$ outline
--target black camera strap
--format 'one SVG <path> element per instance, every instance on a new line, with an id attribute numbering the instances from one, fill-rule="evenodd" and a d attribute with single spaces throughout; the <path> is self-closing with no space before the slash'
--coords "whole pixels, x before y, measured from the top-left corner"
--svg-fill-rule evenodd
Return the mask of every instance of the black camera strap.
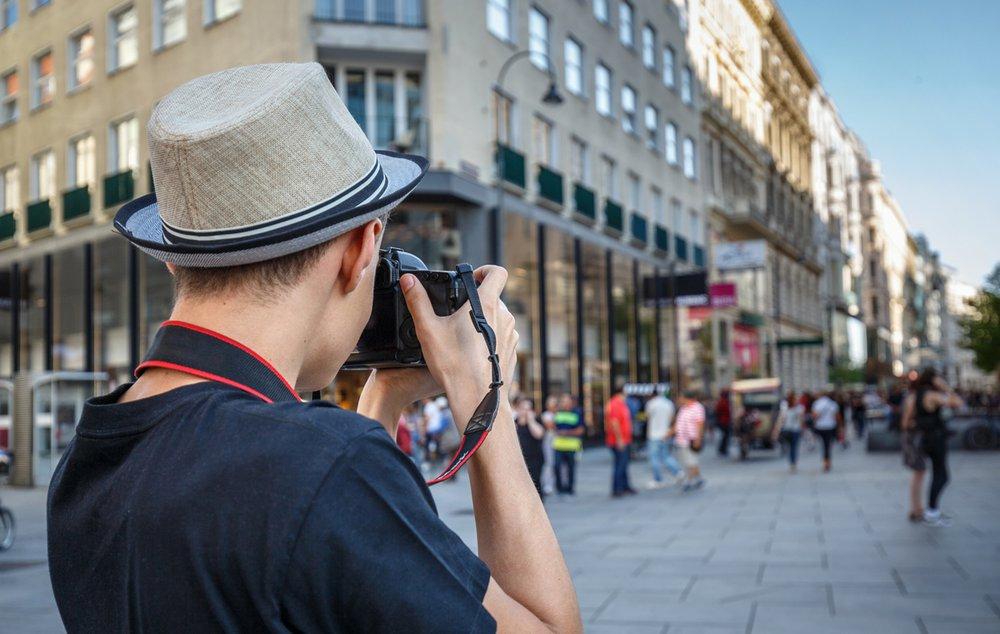
<path id="1" fill-rule="evenodd" d="M 470 316 L 476 329 L 484 338 L 491 367 L 491 382 L 488 392 L 477 407 L 465 428 L 459 447 L 448 466 L 435 478 L 426 482 L 429 486 L 452 478 L 484 442 L 498 414 L 500 401 L 500 388 L 503 384 L 499 358 L 496 352 L 496 335 L 485 316 L 480 299 L 472 268 L 468 263 L 461 263 L 455 268 L 467 292 L 470 308 Z"/>

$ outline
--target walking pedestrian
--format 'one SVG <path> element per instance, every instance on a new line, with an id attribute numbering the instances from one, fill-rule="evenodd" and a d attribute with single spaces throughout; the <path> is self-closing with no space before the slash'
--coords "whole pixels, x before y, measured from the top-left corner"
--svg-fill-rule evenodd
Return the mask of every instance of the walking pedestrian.
<path id="1" fill-rule="evenodd" d="M 798 399 L 794 391 L 789 391 L 785 400 L 781 401 L 778 417 L 778 423 L 775 427 L 779 430 L 779 439 L 787 448 L 790 472 L 795 473 L 797 469 L 798 448 L 803 431 L 805 408 Z"/>
<path id="2" fill-rule="evenodd" d="M 553 444 L 556 429 L 555 416 L 559 402 L 555 395 L 551 395 L 546 398 L 545 408 L 540 417 L 541 422 L 545 429 L 545 435 L 543 439 L 543 451 L 544 461 L 542 475 L 542 487 L 545 494 L 550 495 L 555 492 L 555 455 Z"/>
<path id="3" fill-rule="evenodd" d="M 559 400 L 559 408 L 554 417 L 556 427 L 553 442 L 553 446 L 555 457 L 555 476 L 557 493 L 567 495 L 575 495 L 575 468 L 578 453 L 582 450 L 582 438 L 584 431 L 584 426 L 572 396 L 565 393 Z"/>
<path id="4" fill-rule="evenodd" d="M 921 451 L 931 463 L 932 477 L 928 497 L 928 504 L 922 518 L 928 525 L 941 527 L 950 525 L 948 517 L 942 514 L 939 508 L 940 496 L 949 479 L 947 464 L 947 443 L 948 433 L 945 419 L 950 417 L 950 409 L 964 407 L 964 402 L 932 368 L 927 368 L 917 377 L 914 393 L 907 397 L 905 409 L 901 423 L 907 426 L 907 431 L 912 429 L 919 432 Z M 911 504 L 913 499 L 914 484 L 911 480 Z M 916 509 L 911 507 L 911 516 Z"/>
<path id="5" fill-rule="evenodd" d="M 823 453 L 823 471 L 828 473 L 831 469 L 831 449 L 835 440 L 840 418 L 838 406 L 829 393 L 825 393 L 813 402 L 811 410 L 814 421 L 813 426 L 822 443 Z"/>
<path id="6" fill-rule="evenodd" d="M 668 440 L 668 433 L 675 414 L 675 407 L 672 401 L 664 395 L 665 388 L 660 388 L 655 395 L 646 403 L 645 410 L 647 417 L 647 451 L 652 472 L 653 479 L 648 482 L 647 488 L 654 489 L 661 488 L 666 485 L 662 472 L 665 467 L 675 479 L 680 477 L 682 470 L 675 458 L 671 455 Z"/>
<path id="7" fill-rule="evenodd" d="M 542 486 L 541 477 L 544 459 L 542 447 L 542 441 L 545 434 L 545 428 L 538 422 L 532 399 L 523 397 L 518 400 L 515 411 L 515 421 L 517 425 L 517 436 L 529 475 L 540 497 L 544 500 L 544 492 Z"/>
<path id="8" fill-rule="evenodd" d="M 729 389 L 722 389 L 714 408 L 716 418 L 716 422 L 720 430 L 721 436 L 717 451 L 720 457 L 728 457 L 730 440 L 732 432 L 732 415 Z"/>
<path id="9" fill-rule="evenodd" d="M 679 401 L 681 406 L 677 414 L 675 424 L 671 431 L 677 448 L 679 461 L 686 470 L 687 479 L 684 485 L 684 492 L 703 486 L 706 481 L 701 477 L 698 454 L 701 448 L 706 416 L 705 408 L 698 400 L 698 392 L 691 390 L 687 390 Z"/>
<path id="10" fill-rule="evenodd" d="M 605 408 L 605 423 L 606 443 L 613 455 L 612 486 L 612 497 L 619 497 L 636 493 L 630 486 L 628 474 L 629 450 L 632 440 L 632 421 L 630 411 L 625 401 L 624 389 L 623 385 L 617 385 L 614 393 Z"/>

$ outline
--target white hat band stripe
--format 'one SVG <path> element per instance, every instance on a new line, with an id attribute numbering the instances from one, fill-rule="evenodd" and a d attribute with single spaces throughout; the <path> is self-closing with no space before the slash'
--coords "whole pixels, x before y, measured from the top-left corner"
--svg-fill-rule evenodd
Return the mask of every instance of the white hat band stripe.
<path id="1" fill-rule="evenodd" d="M 347 189 L 326 200 L 306 208 L 275 218 L 244 226 L 215 229 L 194 229 L 178 228 L 163 221 L 164 232 L 178 238 L 194 240 L 202 240 L 201 236 L 214 237 L 233 237 L 239 235 L 254 235 L 255 230 L 287 225 L 289 221 L 306 219 L 315 214 L 327 210 L 330 206 L 337 205 L 366 188 L 372 181 L 385 178 L 381 165 L 376 160 L 375 164 L 367 174 Z"/>

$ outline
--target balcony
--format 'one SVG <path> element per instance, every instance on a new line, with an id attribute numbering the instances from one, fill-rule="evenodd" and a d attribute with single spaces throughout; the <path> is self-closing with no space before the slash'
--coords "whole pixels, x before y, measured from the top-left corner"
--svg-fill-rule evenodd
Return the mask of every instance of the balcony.
<path id="1" fill-rule="evenodd" d="M 15 216 L 13 210 L 0 214 L 0 241 L 6 241 L 11 239 L 15 236 L 16 226 Z"/>
<path id="2" fill-rule="evenodd" d="M 633 212 L 630 217 L 630 232 L 632 241 L 639 245 L 644 246 L 648 243 L 648 220 L 637 212 Z"/>
<path id="3" fill-rule="evenodd" d="M 674 248 L 675 256 L 677 260 L 686 262 L 688 259 L 688 245 L 686 239 L 680 236 L 675 235 Z"/>
<path id="4" fill-rule="evenodd" d="M 624 229 L 624 222 L 623 209 L 621 205 L 609 199 L 605 202 L 604 214 L 605 228 L 620 235 Z"/>
<path id="5" fill-rule="evenodd" d="M 134 197 L 134 178 L 131 169 L 114 174 L 105 177 L 103 182 L 104 194 L 104 208 L 109 208 L 130 200 Z"/>
<path id="6" fill-rule="evenodd" d="M 669 251 L 669 246 L 670 236 L 668 230 L 663 226 L 657 223 L 654 228 L 654 246 L 656 250 L 665 254 Z"/>
<path id="7" fill-rule="evenodd" d="M 594 191 L 579 183 L 574 183 L 574 211 L 581 216 L 592 222 L 596 221 L 596 197 Z"/>
<path id="8" fill-rule="evenodd" d="M 540 165 L 538 169 L 537 179 L 538 191 L 539 197 L 557 207 L 561 208 L 564 203 L 564 194 L 563 177 L 560 173 L 549 168 Z"/>
<path id="9" fill-rule="evenodd" d="M 68 221 L 88 215 L 91 209 L 91 199 L 89 186 L 86 185 L 65 191 L 62 195 L 63 221 Z"/>
<path id="10" fill-rule="evenodd" d="M 313 39 L 320 53 L 320 60 L 336 59 L 346 52 L 373 51 L 398 55 L 419 59 L 426 55 L 429 45 L 423 0 L 316 0 L 311 28 Z"/>
<path id="11" fill-rule="evenodd" d="M 524 189 L 526 185 L 526 168 L 524 155 L 505 145 L 498 143 L 496 152 L 497 170 L 498 178 L 519 188 Z"/>
<path id="12" fill-rule="evenodd" d="M 705 259 L 704 248 L 700 246 L 695 245 L 693 248 L 693 262 L 696 266 L 701 267 L 705 267 Z"/>
<path id="13" fill-rule="evenodd" d="M 52 210 L 48 199 L 42 199 L 28 204 L 26 209 L 27 221 L 27 229 L 28 233 L 50 228 L 52 221 Z"/>

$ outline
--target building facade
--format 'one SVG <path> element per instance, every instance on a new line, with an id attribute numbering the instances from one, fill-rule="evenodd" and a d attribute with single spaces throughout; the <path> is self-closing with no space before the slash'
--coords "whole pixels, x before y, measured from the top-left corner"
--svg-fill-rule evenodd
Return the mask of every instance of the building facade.
<path id="1" fill-rule="evenodd" d="M 111 234 L 109 223 L 121 203 L 154 189 L 143 130 L 156 101 L 189 78 L 235 65 L 279 61 L 318 61 L 374 145 L 427 155 L 432 166 L 424 182 L 389 222 L 386 241 L 418 254 L 432 267 L 450 267 L 459 261 L 503 263 L 511 273 L 505 299 L 517 317 L 521 340 L 518 389 L 537 398 L 564 390 L 581 396 L 589 425 L 599 428 L 603 403 L 615 382 L 694 381 L 701 373 L 691 349 L 700 335 L 687 309 L 670 310 L 651 295 L 669 274 L 696 270 L 706 264 L 700 136 L 701 89 L 685 43 L 686 16 L 682 4 L 588 0 L 569 12 L 562 0 L 481 0 L 457 3 L 441 0 L 311 0 L 285 4 L 259 0 L 18 1 L 0 36 L 2 76 L 0 270 L 7 302 L 0 304 L 0 376 L 66 371 L 106 373 L 111 385 L 126 380 L 172 305 L 172 283 L 164 267 Z M 334 399 L 349 402 L 359 386 L 357 375 L 344 375 L 330 388 Z M 562 104 L 543 97 L 554 79 Z"/>

